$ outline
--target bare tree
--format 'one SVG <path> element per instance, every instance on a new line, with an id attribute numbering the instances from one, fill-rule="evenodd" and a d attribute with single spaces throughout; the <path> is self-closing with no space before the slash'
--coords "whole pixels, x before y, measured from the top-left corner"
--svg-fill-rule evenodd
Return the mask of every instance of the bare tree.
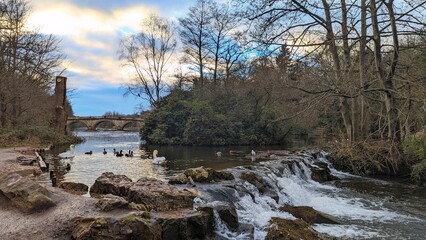
<path id="1" fill-rule="evenodd" d="M 198 80 L 194 82 L 195 87 L 199 86 L 203 87 L 205 83 L 205 75 L 206 59 L 209 53 L 207 47 L 209 43 L 208 38 L 208 26 L 210 19 L 209 9 L 208 5 L 211 3 L 207 0 L 198 0 L 195 6 L 191 7 L 190 8 L 187 16 L 179 19 L 180 27 L 180 38 L 183 45 L 183 51 L 185 55 L 185 62 L 190 64 L 198 72 L 199 76 Z"/>
<path id="2" fill-rule="evenodd" d="M 13 126 L 30 122 L 35 123 L 37 119 L 44 118 L 45 124 L 48 124 L 50 114 L 46 114 L 49 110 L 48 98 L 49 96 L 48 92 L 53 82 L 53 77 L 54 73 L 58 68 L 64 57 L 59 48 L 59 41 L 52 36 L 46 36 L 35 31 L 31 31 L 24 28 L 26 22 L 26 18 L 29 12 L 29 8 L 25 0 L 1 0 L 0 5 L 1 12 L 0 19 L 0 109 L 0 122 L 2 126 Z"/>
<path id="3" fill-rule="evenodd" d="M 133 95 L 146 99 L 150 102 L 151 106 L 155 107 L 159 101 L 165 85 L 167 67 L 173 55 L 177 44 L 174 35 L 174 31 L 171 22 L 156 15 L 151 15 L 142 22 L 141 31 L 122 40 L 120 45 L 119 58 L 124 61 L 124 65 L 129 66 L 135 71 L 135 76 L 132 83 L 127 84 L 127 92 Z"/>
<path id="4" fill-rule="evenodd" d="M 338 98 L 340 105 L 340 110 L 346 133 L 346 138 L 353 140 L 363 136 L 369 127 L 365 125 L 367 121 L 366 99 L 371 99 L 370 103 L 383 107 L 385 116 L 377 121 L 382 121 L 386 119 L 380 131 L 387 131 L 386 136 L 397 143 L 401 141 L 401 133 L 399 115 L 401 111 L 398 101 L 399 95 L 395 80 L 396 74 L 399 64 L 400 45 L 399 38 L 403 35 L 412 36 L 421 33 L 420 29 L 425 26 L 422 13 L 426 5 L 425 1 L 400 1 L 396 2 L 392 0 L 348 1 L 332 1 L 322 0 L 313 5 L 311 1 L 303 0 L 296 0 L 248 1 L 242 0 L 238 2 L 246 4 L 245 15 L 256 24 L 253 32 L 259 43 L 276 45 L 285 44 L 290 47 L 295 48 L 298 56 L 316 62 L 316 67 L 322 67 L 321 75 L 326 76 L 323 81 L 313 86 L 292 86 L 313 96 L 326 94 L 330 98 Z M 355 81 L 354 76 L 359 76 L 359 80 Z"/>

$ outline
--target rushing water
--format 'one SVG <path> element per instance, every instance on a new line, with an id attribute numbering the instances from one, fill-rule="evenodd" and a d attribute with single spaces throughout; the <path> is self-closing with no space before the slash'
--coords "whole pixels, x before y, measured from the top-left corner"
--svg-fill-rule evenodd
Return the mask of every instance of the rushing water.
<path id="1" fill-rule="evenodd" d="M 426 239 L 426 189 L 390 181 L 360 177 L 348 174 L 332 169 L 332 173 L 340 179 L 326 184 L 317 183 L 310 178 L 309 164 L 314 160 L 310 154 L 282 157 L 269 161 L 261 161 L 249 155 L 251 148 L 222 148 L 166 147 L 158 148 L 160 155 L 170 160 L 169 167 L 154 167 L 149 161 L 140 157 L 154 149 L 146 149 L 140 142 L 136 132 L 106 132 L 77 132 L 78 136 L 85 138 L 85 143 L 76 145 L 74 150 L 69 150 L 61 155 L 74 157 L 56 162 L 55 169 L 62 169 L 68 162 L 71 166 L 71 170 L 61 175 L 60 180 L 65 181 L 81 182 L 91 186 L 99 175 L 107 171 L 126 175 L 134 180 L 146 176 L 164 179 L 189 167 L 203 166 L 230 170 L 236 178 L 231 187 L 229 183 L 209 184 L 198 184 L 197 188 L 205 194 L 196 202 L 207 203 L 222 201 L 231 203 L 236 207 L 239 217 L 239 222 L 251 225 L 254 229 L 253 233 L 243 232 L 237 233 L 229 231 L 217 218 L 217 236 L 222 239 L 265 239 L 269 218 L 274 217 L 294 219 L 289 213 L 279 211 L 279 207 L 288 204 L 296 206 L 309 206 L 336 217 L 342 224 L 338 225 L 324 224 L 313 225 L 317 231 L 327 233 L 340 239 Z M 270 184 L 279 198 L 278 202 L 269 196 L 262 195 L 255 186 L 238 178 L 242 172 L 254 172 Z M 126 152 L 130 150 L 134 151 L 134 157 L 117 157 L 112 154 L 112 148 Z M 298 161 L 285 164 L 281 161 L 289 159 Z M 324 156 L 319 159 L 329 164 Z M 256 151 L 263 151 L 268 149 L 256 148 Z M 83 154 L 89 151 L 93 151 L 92 155 Z M 221 158 L 215 154 L 222 151 Z M 103 155 L 104 147 L 108 153 Z"/>

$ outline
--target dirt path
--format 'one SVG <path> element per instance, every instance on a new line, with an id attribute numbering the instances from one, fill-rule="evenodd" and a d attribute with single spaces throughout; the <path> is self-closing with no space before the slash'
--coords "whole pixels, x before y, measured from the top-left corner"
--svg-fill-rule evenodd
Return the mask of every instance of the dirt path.
<path id="1" fill-rule="evenodd" d="M 107 215 L 98 211 L 95 207 L 96 199 L 80 196 L 70 194 L 60 189 L 50 186 L 46 183 L 39 183 L 52 192 L 52 198 L 55 202 L 56 206 L 42 212 L 27 214 L 21 212 L 11 204 L 9 200 L 0 193 L 0 239 L 14 240 L 27 239 L 70 239 L 71 227 L 76 217 L 82 216 L 86 217 L 91 216 Z M 33 171 L 38 169 L 37 163 L 32 166 L 24 166 L 19 164 L 16 158 L 20 156 L 34 157 L 34 149 L 30 148 L 4 148 L 0 150 L 0 174 L 15 172 L 34 180 Z"/>

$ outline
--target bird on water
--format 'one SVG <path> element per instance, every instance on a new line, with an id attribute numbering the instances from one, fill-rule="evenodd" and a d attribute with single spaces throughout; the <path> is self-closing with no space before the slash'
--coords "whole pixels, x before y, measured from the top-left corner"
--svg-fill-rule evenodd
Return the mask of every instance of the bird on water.
<path id="1" fill-rule="evenodd" d="M 161 157 L 157 156 L 158 152 L 158 150 L 154 150 L 153 153 L 153 157 L 152 164 L 156 165 L 160 165 L 164 166 L 167 162 L 165 157 Z"/>

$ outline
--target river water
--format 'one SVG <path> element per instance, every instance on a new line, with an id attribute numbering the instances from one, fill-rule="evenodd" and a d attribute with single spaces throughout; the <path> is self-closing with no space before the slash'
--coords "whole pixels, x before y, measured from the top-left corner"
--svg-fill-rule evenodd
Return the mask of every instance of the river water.
<path id="1" fill-rule="evenodd" d="M 81 182 L 89 186 L 104 172 L 112 172 L 126 175 L 135 181 L 143 176 L 165 179 L 190 167 L 204 166 L 219 169 L 229 169 L 236 178 L 233 188 L 229 188 L 228 184 L 201 184 L 196 187 L 204 193 L 205 197 L 196 201 L 201 202 L 228 201 L 236 207 L 239 217 L 239 222 L 251 225 L 254 229 L 253 233 L 231 232 L 218 220 L 216 233 L 223 239 L 265 239 L 269 218 L 276 217 L 292 219 L 292 215 L 278 210 L 281 205 L 288 204 L 299 206 L 309 206 L 336 217 L 341 223 L 340 225 L 322 224 L 313 225 L 316 230 L 343 239 L 426 239 L 426 189 L 390 180 L 381 180 L 356 176 L 338 171 L 332 168 L 332 172 L 339 180 L 323 184 L 317 183 L 310 178 L 310 172 L 307 167 L 313 160 L 309 154 L 294 156 L 300 163 L 284 165 L 279 161 L 267 161 L 250 157 L 251 147 L 158 147 L 159 155 L 167 158 L 170 164 L 166 167 L 157 167 L 152 165 L 150 161 L 140 157 L 154 150 L 142 145 L 136 132 L 99 131 L 95 132 L 77 131 L 75 134 L 86 139 L 83 143 L 75 145 L 75 149 L 55 149 L 65 157 L 73 157 L 56 161 L 54 165 L 59 174 L 59 181 Z M 267 196 L 262 195 L 256 187 L 238 178 L 240 172 L 252 171 L 272 185 L 279 198 L 278 202 Z M 126 153 L 130 150 L 134 152 L 134 157 L 116 157 L 112 152 L 114 148 Z M 61 171 L 68 162 L 71 166 L 70 171 Z M 274 150 L 270 147 L 254 149 L 258 151 Z M 94 152 L 90 156 L 84 153 L 90 151 Z M 217 151 L 222 153 L 220 157 L 216 156 Z M 328 162 L 325 156 L 320 161 Z M 108 153 L 103 154 L 104 148 Z"/>

